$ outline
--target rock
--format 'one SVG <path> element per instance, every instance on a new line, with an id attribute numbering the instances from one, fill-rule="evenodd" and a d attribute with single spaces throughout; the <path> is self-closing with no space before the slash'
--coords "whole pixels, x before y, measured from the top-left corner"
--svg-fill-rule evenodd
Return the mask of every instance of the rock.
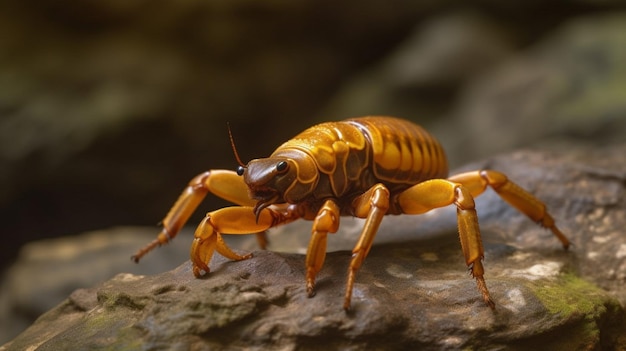
<path id="1" fill-rule="evenodd" d="M 507 30 L 487 17 L 465 11 L 458 11 L 433 17 L 415 27 L 413 33 L 374 67 L 361 73 L 343 85 L 320 114 L 324 116 L 352 116 L 378 114 L 401 116 L 413 119 L 423 125 L 432 123 L 433 119 L 445 113 L 453 100 L 455 93 L 468 81 L 489 70 L 515 53 L 509 38 L 502 34 Z"/>
<path id="2" fill-rule="evenodd" d="M 494 150 L 506 151 L 559 138 L 565 138 L 597 145 L 626 141 L 626 88 L 626 73 L 624 67 L 626 60 L 626 38 L 622 35 L 626 30 L 626 15 L 622 13 L 611 13 L 573 19 L 564 23 L 538 43 L 491 70 L 465 87 L 452 113 L 452 121 L 447 121 L 434 131 L 441 132 L 441 138 L 454 158 L 455 163 L 460 161 L 457 157 L 482 158 L 493 154 Z M 451 124 L 464 131 L 464 136 L 448 131 Z"/>
<path id="3" fill-rule="evenodd" d="M 302 349 L 460 349 L 626 349 L 626 292 L 623 288 L 626 281 L 626 239 L 622 233 L 626 220 L 626 170 L 623 157 L 626 145 L 592 149 L 571 146 L 560 150 L 546 151 L 523 150 L 466 166 L 458 171 L 486 167 L 501 170 L 547 203 L 555 219 L 574 245 L 570 251 L 563 251 L 555 238 L 503 203 L 491 190 L 476 200 L 485 247 L 486 280 L 497 306 L 493 311 L 485 306 L 466 270 L 454 229 L 454 217 L 448 209 L 420 216 L 387 217 L 375 244 L 357 277 L 351 312 L 345 313 L 342 308 L 346 270 L 351 254 L 344 249 L 352 247 L 358 222 L 347 221 L 347 231 L 330 237 L 333 247 L 318 278 L 316 297 L 306 298 L 303 254 L 258 250 L 251 259 L 234 263 L 218 256 L 211 263 L 212 271 L 206 279 L 194 279 L 188 261 L 171 271 L 153 275 L 119 274 L 110 280 L 91 288 L 75 290 L 66 300 L 39 318 L 33 325 L 0 350 L 97 349 Z M 272 244 L 298 250 L 311 223 L 297 222 L 271 234 Z M 166 246 L 150 255 L 165 255 Z"/>
<path id="4" fill-rule="evenodd" d="M 308 300 L 302 281 L 302 259 L 300 255 L 259 252 L 254 259 L 237 264 L 216 260 L 214 275 L 206 280 L 193 279 L 188 262 L 173 271 L 153 276 L 119 275 L 95 289 L 77 291 L 65 302 L 40 318 L 37 323 L 14 341 L 6 350 L 18 350 L 39 344 L 39 350 L 119 348 L 152 350 L 165 347 L 179 349 L 263 348 L 300 349 L 327 347 L 338 349 L 403 349 L 420 344 L 425 349 L 496 346 L 504 346 L 522 342 L 526 345 L 562 345 L 566 342 L 575 348 L 585 345 L 613 345 L 624 313 L 617 302 L 597 287 L 568 274 L 561 274 L 567 255 L 526 254 L 521 258 L 505 247 L 491 250 L 507 261 L 515 261 L 509 266 L 508 277 L 490 278 L 490 286 L 499 303 L 495 313 L 486 307 L 478 295 L 471 279 L 465 274 L 452 239 L 448 244 L 392 245 L 373 250 L 356 286 L 352 312 L 347 314 L 341 308 L 345 267 L 350 256 L 347 251 L 329 254 L 327 265 L 320 277 L 317 296 Z M 546 335 L 550 330 L 578 330 L 576 339 L 563 332 L 560 338 Z M 442 261 L 432 261 L 435 256 Z"/>
<path id="5" fill-rule="evenodd" d="M 183 239 L 192 235 L 187 229 L 180 234 L 181 239 L 168 246 L 167 254 L 163 256 L 149 256 L 139 265 L 132 264 L 129 258 L 133 247 L 139 248 L 154 238 L 157 227 L 150 228 L 138 227 L 119 227 L 85 233 L 81 235 L 36 241 L 25 245 L 20 251 L 17 262 L 5 272 L 0 289 L 0 325 L 4 325 L 0 333 L 0 341 L 8 341 L 31 324 L 35 318 L 61 302 L 74 290 L 94 286 L 108 280 L 120 272 L 127 272 L 135 274 L 156 274 L 173 268 L 189 257 L 189 242 Z"/>

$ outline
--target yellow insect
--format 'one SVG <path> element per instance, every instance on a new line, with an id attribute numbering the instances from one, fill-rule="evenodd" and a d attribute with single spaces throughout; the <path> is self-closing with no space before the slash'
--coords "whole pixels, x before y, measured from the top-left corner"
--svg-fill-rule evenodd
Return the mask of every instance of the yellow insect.
<path id="1" fill-rule="evenodd" d="M 482 260 L 484 254 L 474 201 L 489 185 L 507 202 L 536 222 L 552 231 L 567 250 L 570 242 L 555 225 L 544 203 L 508 179 L 504 174 L 491 170 L 479 170 L 448 177 L 448 167 L 444 151 L 440 143 L 420 126 L 399 118 L 373 116 L 323 123 L 309 128 L 279 147 L 267 158 L 255 159 L 244 165 L 235 153 L 240 166 L 237 171 L 213 170 L 201 174 L 192 179 L 163 221 L 163 229 L 154 240 L 131 257 L 136 262 L 152 249 L 173 239 L 208 192 L 239 205 L 209 212 L 196 230 L 190 254 L 194 276 L 199 277 L 211 271 L 208 266 L 214 251 L 232 260 L 244 260 L 252 255 L 238 255 L 227 246 L 221 235 L 257 233 L 261 246 L 265 246 L 264 232 L 273 227 L 300 219 L 313 220 L 312 231 L 306 257 L 306 288 L 309 296 L 313 296 L 316 275 L 322 268 L 326 253 L 327 234 L 337 232 L 341 215 L 365 218 L 365 224 L 350 261 L 343 308 L 349 310 L 356 273 L 366 258 L 383 217 L 388 214 L 421 214 L 433 209 L 453 204 L 457 207 L 459 235 L 463 254 L 485 303 L 493 309 L 495 305 L 485 284 Z"/>

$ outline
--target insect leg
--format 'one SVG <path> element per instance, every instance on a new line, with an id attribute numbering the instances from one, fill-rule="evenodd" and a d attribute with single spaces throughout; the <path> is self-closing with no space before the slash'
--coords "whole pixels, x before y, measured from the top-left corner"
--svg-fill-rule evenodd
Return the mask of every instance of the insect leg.
<path id="1" fill-rule="evenodd" d="M 569 247 L 570 243 L 563 233 L 557 228 L 551 215 L 547 212 L 546 205 L 541 201 L 518 185 L 508 179 L 505 174 L 491 170 L 483 170 L 459 174 L 449 178 L 453 182 L 461 183 L 469 189 L 474 197 L 480 194 L 489 186 L 500 195 L 499 196 L 516 209 L 544 227 L 550 229 L 555 236 L 559 239 L 566 250 Z"/>
<path id="2" fill-rule="evenodd" d="M 484 252 L 473 197 L 469 189 L 460 184 L 442 179 L 434 179 L 417 184 L 398 195 L 397 200 L 398 204 L 405 214 L 420 214 L 439 207 L 455 204 L 457 208 L 458 227 L 461 246 L 466 262 L 472 275 L 476 279 L 478 290 L 482 294 L 484 302 L 493 309 L 495 305 L 491 298 L 484 279 L 484 269 L 482 263 Z"/>
<path id="3" fill-rule="evenodd" d="M 374 239 L 380 224 L 389 207 L 389 191 L 383 184 L 376 184 L 363 194 L 353 200 L 352 205 L 355 216 L 366 219 L 360 238 L 353 250 L 352 260 L 349 267 L 343 308 L 347 311 L 350 307 L 352 292 L 356 273 L 361 266 L 371 248 Z"/>
<path id="4" fill-rule="evenodd" d="M 314 288 L 316 275 L 321 269 L 325 260 L 327 243 L 327 233 L 335 233 L 339 226 L 340 210 L 337 204 L 332 200 L 327 200 L 319 210 L 314 220 L 312 228 L 312 235 L 308 246 L 306 260 L 305 264 L 307 269 L 306 272 L 306 287 L 308 296 L 311 297 L 315 295 Z"/>
<path id="5" fill-rule="evenodd" d="M 248 206 L 235 206 L 221 209 L 208 213 L 195 231 L 194 240 L 191 247 L 190 256 L 193 266 L 193 272 L 196 277 L 200 277 L 210 271 L 208 265 L 215 251 L 227 258 L 234 260 L 243 260 L 251 257 L 251 254 L 243 255 L 239 255 L 227 246 L 220 234 L 249 234 L 264 231 L 275 226 L 293 221 L 299 217 L 296 211 L 289 208 L 278 211 L 272 208 L 266 208 L 261 211 L 257 219 L 252 207 Z"/>
<path id="6" fill-rule="evenodd" d="M 162 221 L 163 227 L 157 238 L 136 252 L 131 258 L 137 263 L 143 256 L 156 247 L 167 243 L 175 237 L 201 202 L 209 192 L 238 205 L 252 206 L 256 203 L 248 197 L 247 187 L 242 178 L 232 171 L 222 170 L 212 170 L 201 174 L 193 178 L 188 185 L 183 191 L 176 202 Z"/>

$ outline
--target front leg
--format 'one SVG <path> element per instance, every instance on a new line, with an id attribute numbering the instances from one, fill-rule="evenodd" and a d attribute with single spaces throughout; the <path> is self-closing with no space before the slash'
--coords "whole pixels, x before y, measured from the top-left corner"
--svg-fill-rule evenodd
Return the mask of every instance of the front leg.
<path id="1" fill-rule="evenodd" d="M 239 205 L 248 206 L 254 206 L 255 202 L 248 197 L 248 189 L 242 178 L 232 171 L 222 170 L 212 170 L 201 174 L 193 178 L 188 185 L 183 191 L 176 202 L 162 221 L 163 227 L 157 238 L 136 252 L 131 259 L 137 262 L 146 254 L 156 247 L 167 243 L 174 238 L 208 193 L 212 193 L 224 199 Z"/>
<path id="2" fill-rule="evenodd" d="M 386 213 L 389 208 L 390 202 L 390 194 L 388 189 L 382 184 L 376 184 L 367 191 L 353 200 L 352 205 L 355 216 L 366 219 L 362 232 L 357 243 L 354 248 L 351 262 L 349 267 L 344 300 L 344 310 L 349 310 L 351 303 L 352 292 L 356 274 L 370 250 L 374 239 L 381 222 Z"/>
<path id="3" fill-rule="evenodd" d="M 307 294 L 310 298 L 315 295 L 314 288 L 316 275 L 321 269 L 325 260 L 327 244 L 327 234 L 336 232 L 339 226 L 340 210 L 338 206 L 334 201 L 329 199 L 323 205 L 318 211 L 313 223 L 312 230 L 312 235 L 308 246 L 305 264 L 306 268 L 306 284 Z"/>
<path id="4" fill-rule="evenodd" d="M 462 184 L 469 189 L 473 196 L 475 197 L 482 193 L 489 185 L 502 199 L 540 225 L 550 230 L 562 243 L 564 249 L 568 249 L 570 242 L 554 223 L 554 219 L 548 212 L 545 204 L 527 191 L 508 179 L 506 175 L 500 172 L 489 170 L 482 170 L 459 174 L 449 178 L 451 181 Z"/>
<path id="5" fill-rule="evenodd" d="M 242 260 L 252 257 L 252 254 L 239 255 L 227 246 L 223 239 L 221 234 L 246 234 L 263 232 L 275 226 L 293 221 L 299 218 L 296 207 L 269 207 L 262 210 L 257 218 L 252 207 L 247 206 L 224 208 L 208 213 L 195 231 L 194 240 L 191 247 L 190 256 L 193 266 L 194 276 L 199 277 L 209 272 L 209 263 L 215 251 L 227 258 L 234 260 Z"/>

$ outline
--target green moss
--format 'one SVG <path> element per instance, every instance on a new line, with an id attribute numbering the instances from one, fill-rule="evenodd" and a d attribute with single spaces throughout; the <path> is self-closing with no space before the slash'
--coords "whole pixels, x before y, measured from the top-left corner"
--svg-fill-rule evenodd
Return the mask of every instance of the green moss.
<path id="1" fill-rule="evenodd" d="M 561 327 L 567 329 L 569 337 L 565 340 L 559 339 L 559 343 L 568 342 L 573 349 L 578 348 L 582 345 L 597 345 L 600 341 L 600 325 L 607 312 L 607 308 L 618 302 L 609 297 L 603 290 L 593 284 L 574 275 L 566 273 L 562 275 L 554 281 L 543 281 L 534 286 L 534 290 L 537 297 L 548 311 L 550 315 L 558 315 L 561 322 Z"/>
<path id="2" fill-rule="evenodd" d="M 542 303 L 551 314 L 560 314 L 564 316 L 579 315 L 595 318 L 606 312 L 605 304 L 608 300 L 605 292 L 595 285 L 580 278 L 572 274 L 567 273 L 562 275 L 555 281 L 543 281 L 540 286 L 535 286 L 533 290 Z"/>

